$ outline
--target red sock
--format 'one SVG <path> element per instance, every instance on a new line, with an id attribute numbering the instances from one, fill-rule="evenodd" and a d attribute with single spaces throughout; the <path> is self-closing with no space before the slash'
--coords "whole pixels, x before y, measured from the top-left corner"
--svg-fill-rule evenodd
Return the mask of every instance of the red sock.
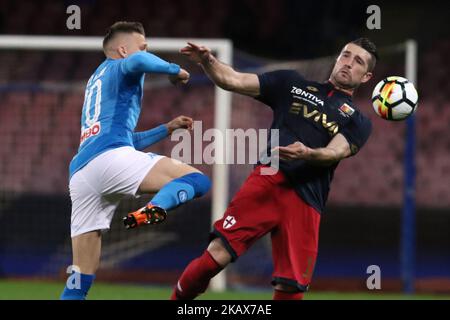
<path id="1" fill-rule="evenodd" d="M 287 292 L 276 290 L 274 290 L 273 299 L 274 300 L 302 300 L 303 298 L 303 292 Z"/>
<path id="2" fill-rule="evenodd" d="M 206 249 L 202 256 L 194 260 L 186 267 L 173 291 L 170 300 L 191 300 L 205 292 L 211 279 L 223 269 L 212 257 Z"/>

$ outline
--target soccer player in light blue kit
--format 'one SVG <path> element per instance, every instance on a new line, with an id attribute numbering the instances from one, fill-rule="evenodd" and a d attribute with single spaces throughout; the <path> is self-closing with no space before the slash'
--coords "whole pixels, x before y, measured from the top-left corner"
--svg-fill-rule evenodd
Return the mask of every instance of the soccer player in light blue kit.
<path id="1" fill-rule="evenodd" d="M 72 204 L 71 231 L 73 254 L 73 272 L 61 296 L 65 300 L 81 300 L 85 298 L 94 279 L 100 260 L 102 232 L 108 230 L 115 210 L 123 196 L 147 193 L 156 193 L 149 204 L 124 218 L 124 223 L 127 228 L 163 222 L 167 211 L 204 194 L 211 188 L 209 178 L 191 166 L 166 157 L 141 151 L 172 133 L 177 128 L 191 128 L 192 119 L 182 116 L 156 128 L 142 132 L 134 132 L 140 113 L 145 73 L 168 74 L 172 83 L 187 83 L 190 74 L 175 64 L 169 63 L 146 51 L 147 45 L 142 24 L 135 22 L 118 22 L 111 26 L 103 42 L 104 52 L 107 58 L 97 69 L 87 83 L 84 103 L 82 111 L 80 148 L 70 164 L 70 181 L 69 185 Z"/>

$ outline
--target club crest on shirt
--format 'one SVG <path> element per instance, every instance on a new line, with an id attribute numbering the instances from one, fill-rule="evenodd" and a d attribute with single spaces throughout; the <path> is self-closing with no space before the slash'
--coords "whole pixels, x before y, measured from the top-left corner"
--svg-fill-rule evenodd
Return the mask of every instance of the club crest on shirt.
<path id="1" fill-rule="evenodd" d="M 185 203 L 188 199 L 188 195 L 186 191 L 185 190 L 181 190 L 179 191 L 178 192 L 178 196 L 180 203 Z"/>
<path id="2" fill-rule="evenodd" d="M 344 103 L 340 108 L 339 106 L 339 112 L 345 117 L 350 117 L 356 111 L 353 108 L 348 105 L 349 104 Z"/>
<path id="3" fill-rule="evenodd" d="M 312 92 L 318 92 L 319 91 L 316 87 L 310 86 L 305 87 L 308 88 L 306 89 Z"/>
<path id="4" fill-rule="evenodd" d="M 223 222 L 223 227 L 224 229 L 228 229 L 235 225 L 236 224 L 236 220 L 235 217 L 231 216 L 228 216 Z"/>

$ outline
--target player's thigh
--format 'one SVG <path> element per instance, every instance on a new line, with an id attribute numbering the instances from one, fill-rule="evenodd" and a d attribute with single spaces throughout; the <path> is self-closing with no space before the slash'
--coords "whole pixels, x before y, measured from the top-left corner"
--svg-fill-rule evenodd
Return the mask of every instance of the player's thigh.
<path id="1" fill-rule="evenodd" d="M 273 286 L 279 285 L 292 287 L 296 287 L 301 291 L 306 291 L 312 277 L 317 256 L 320 219 L 320 215 L 316 210 L 309 206 L 292 191 L 286 191 L 283 199 L 284 205 L 283 216 L 280 224 L 277 230 L 272 233 L 272 251 L 274 263 Z"/>
<path id="2" fill-rule="evenodd" d="M 224 214 L 222 218 L 218 220 L 214 223 L 214 229 L 211 234 L 211 238 L 220 238 L 234 261 L 251 247 L 254 243 L 276 227 L 279 223 L 280 219 L 280 211 L 276 204 L 276 199 L 279 192 L 279 186 L 271 181 L 268 177 L 260 175 L 254 171 L 233 198 Z"/>
<path id="3" fill-rule="evenodd" d="M 71 237 L 73 238 L 86 233 L 99 230 L 104 231 L 109 229 L 115 211 L 122 197 L 121 195 L 109 194 L 104 195 L 100 192 L 104 187 L 102 182 L 102 175 L 97 175 L 95 168 L 89 165 L 74 174 L 70 181 L 69 187 L 71 202 Z"/>
<path id="4" fill-rule="evenodd" d="M 174 179 L 184 176 L 191 173 L 200 173 L 199 170 L 180 161 L 167 157 L 163 157 L 153 166 L 142 181 L 139 187 L 139 193 L 154 193 L 158 191 L 166 184 Z"/>

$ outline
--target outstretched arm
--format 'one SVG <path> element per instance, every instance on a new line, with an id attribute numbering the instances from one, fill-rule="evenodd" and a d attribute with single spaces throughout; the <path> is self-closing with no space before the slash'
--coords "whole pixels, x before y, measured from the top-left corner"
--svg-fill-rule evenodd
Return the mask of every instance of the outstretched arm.
<path id="1" fill-rule="evenodd" d="M 225 90 L 234 92 L 254 97 L 260 96 L 260 86 L 258 76 L 255 74 L 237 72 L 232 67 L 221 62 L 213 56 L 210 49 L 206 47 L 197 45 L 188 41 L 188 45 L 180 50 L 181 53 L 186 56 L 192 61 L 201 65 L 208 77 L 218 86 Z"/>
<path id="2" fill-rule="evenodd" d="M 351 151 L 349 143 L 342 134 L 337 134 L 325 148 L 321 148 L 313 149 L 306 146 L 300 142 L 296 142 L 290 145 L 284 147 L 280 146 L 273 149 L 271 152 L 278 153 L 280 159 L 285 161 L 304 160 L 313 164 L 325 166 L 330 166 L 351 155 Z"/>
<path id="3" fill-rule="evenodd" d="M 193 120 L 191 118 L 184 116 L 180 116 L 165 124 L 163 124 L 155 128 L 146 131 L 133 133 L 133 143 L 136 150 L 143 150 L 152 145 L 160 141 L 170 135 L 177 129 L 183 128 L 188 129 L 192 129 Z"/>
<path id="4" fill-rule="evenodd" d="M 148 52 L 140 51 L 135 53 L 124 59 L 122 66 L 122 71 L 127 74 L 146 73 L 153 73 L 168 74 L 170 79 L 172 83 L 181 82 L 186 84 L 189 79 L 189 73 L 188 73 L 178 65 L 173 63 L 170 63 Z"/>

